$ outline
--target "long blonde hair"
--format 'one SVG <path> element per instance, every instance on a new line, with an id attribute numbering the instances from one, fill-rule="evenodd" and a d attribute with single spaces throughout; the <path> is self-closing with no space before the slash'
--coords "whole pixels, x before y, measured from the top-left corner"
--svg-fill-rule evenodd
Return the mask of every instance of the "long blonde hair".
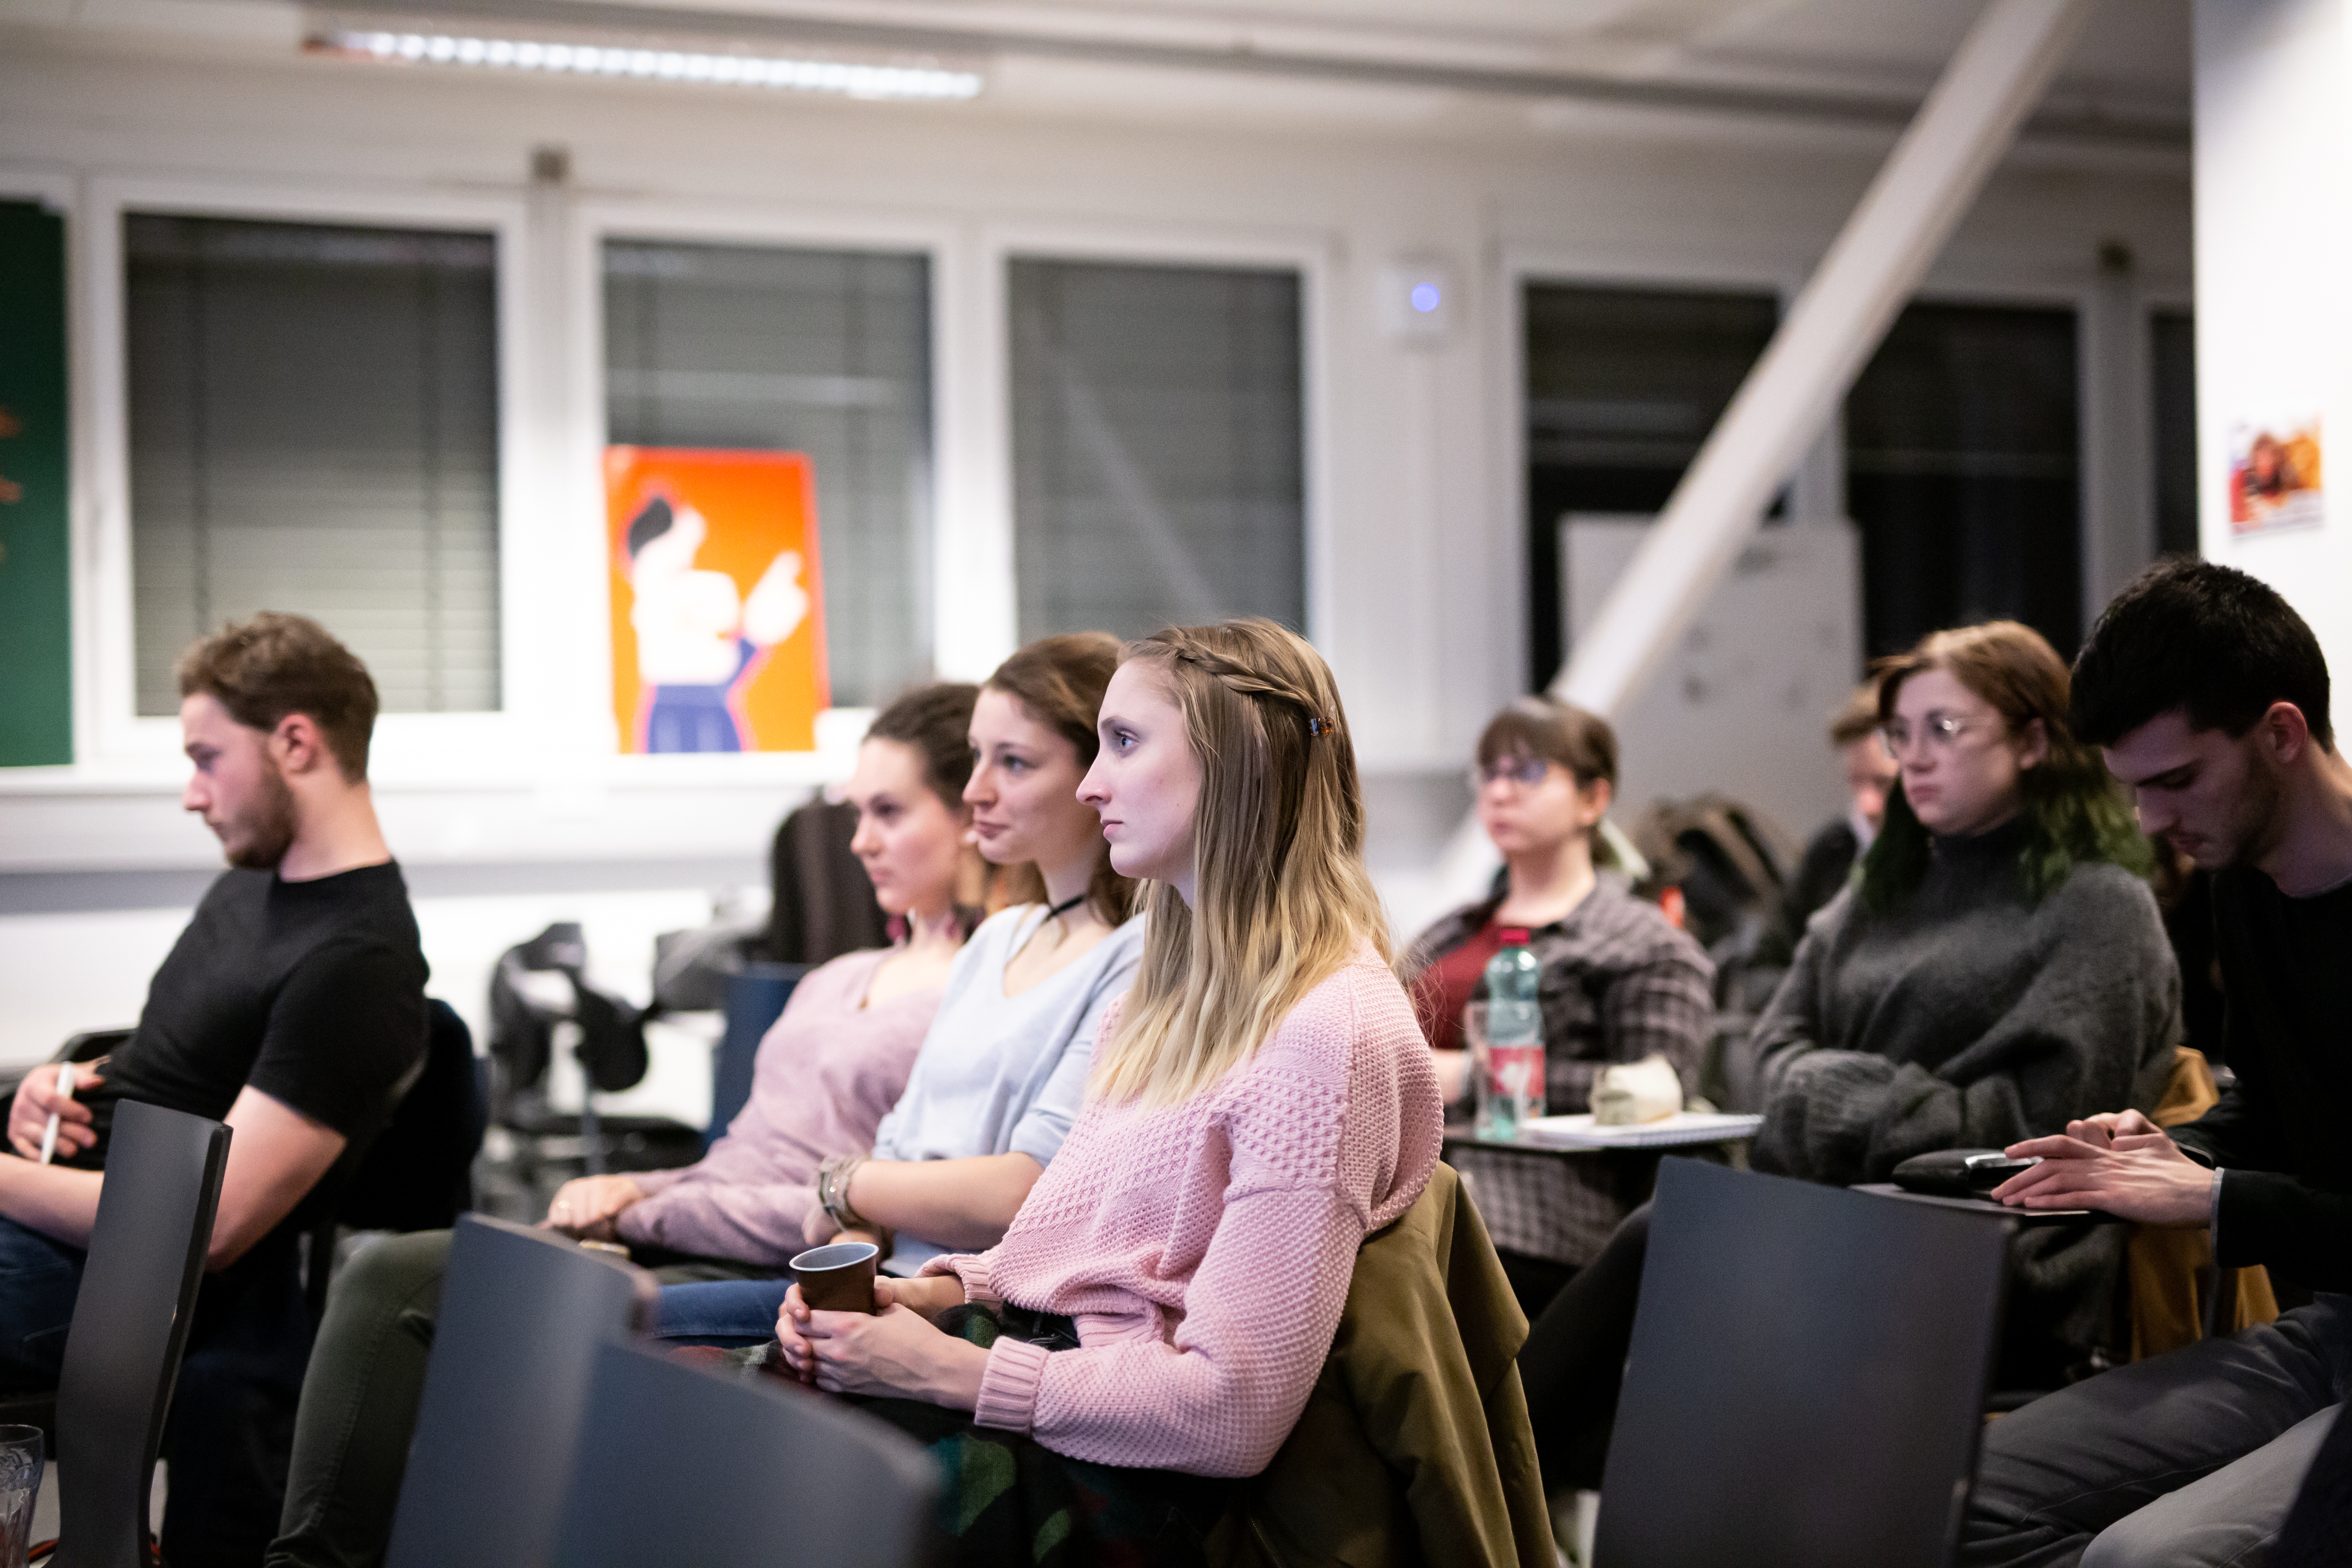
<path id="1" fill-rule="evenodd" d="M 1354 752 L 1336 685 L 1323 658 L 1302 638 L 1268 619 L 1242 619 L 1211 626 L 1169 628 L 1125 649 L 1127 661 L 1150 662 L 1181 710 L 1203 778 L 1193 818 L 1195 905 L 1167 883 L 1149 884 L 1147 935 L 1137 980 L 1126 997 L 1118 1030 L 1095 1058 L 1091 1089 L 1105 1097 L 1167 1105 L 1195 1095 L 1254 1053 L 1307 993 L 1339 970 L 1367 942 L 1386 961 L 1391 948 L 1384 915 L 1362 861 L 1363 814 Z"/>

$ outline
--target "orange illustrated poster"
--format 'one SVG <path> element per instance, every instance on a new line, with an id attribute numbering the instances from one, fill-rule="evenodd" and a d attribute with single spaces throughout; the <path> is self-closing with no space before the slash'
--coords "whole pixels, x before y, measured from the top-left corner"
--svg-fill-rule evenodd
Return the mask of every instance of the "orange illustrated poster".
<path id="1" fill-rule="evenodd" d="M 818 531 L 812 467 L 804 454 L 616 447 L 605 452 L 615 712 L 624 752 L 813 751 L 816 713 L 829 706 Z"/>

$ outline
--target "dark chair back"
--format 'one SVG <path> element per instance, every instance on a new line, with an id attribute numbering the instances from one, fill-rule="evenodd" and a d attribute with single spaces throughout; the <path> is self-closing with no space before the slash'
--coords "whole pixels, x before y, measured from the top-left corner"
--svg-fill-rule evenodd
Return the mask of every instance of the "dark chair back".
<path id="1" fill-rule="evenodd" d="M 1949 1562 L 1970 1479 L 1993 1363 L 2012 1221 L 1674 1159 L 1661 1166 L 1630 1359 L 1604 1475 L 1594 1557 L 1611 1568 L 1664 1568 L 1720 1562 L 1811 1568 L 1937 1568 Z"/>
<path id="2" fill-rule="evenodd" d="M 926 1561 L 937 1530 L 931 1510 L 940 1485 L 936 1465 L 918 1444 L 871 1416 L 766 1376 L 730 1378 L 635 1347 L 609 1344 L 598 1352 L 595 1383 L 556 1557 L 557 1568 L 645 1568 L 650 1564 L 820 1563 L 831 1568 L 904 1568 Z"/>
<path id="3" fill-rule="evenodd" d="M 232 1135 L 219 1121 L 124 1100 L 115 1109 L 99 1205 L 64 1355 L 57 1400 L 60 1519 L 59 1544 L 50 1568 L 146 1568 L 152 1533 L 149 1503 L 154 1465 L 201 1281 Z"/>
<path id="4" fill-rule="evenodd" d="M 488 1124 L 487 1100 L 468 1026 L 445 1000 L 428 1001 L 428 1045 L 421 1073 L 398 1102 L 342 1192 L 338 1220 L 353 1228 L 408 1231 L 450 1228 L 474 1204 L 471 1172 Z"/>
<path id="5" fill-rule="evenodd" d="M 606 1254 L 587 1250 L 551 1232 L 468 1214 L 456 1227 L 415 1436 L 386 1559 L 389 1568 L 530 1568 L 549 1562 L 598 1346 L 650 1323 L 656 1289 L 651 1276 Z"/>
<path id="6" fill-rule="evenodd" d="M 753 1083 L 759 1046 L 810 965 L 747 961 L 740 972 L 728 975 L 725 984 L 725 1033 L 714 1063 L 711 1114 L 705 1131 L 705 1147 L 719 1139 L 748 1100 Z"/>
<path id="7" fill-rule="evenodd" d="M 772 904 L 768 927 L 750 945 L 746 955 L 772 962 L 819 964 L 847 952 L 887 944 L 887 921 L 861 863 L 850 848 L 858 818 L 854 805 L 815 800 L 793 811 L 780 825 L 771 848 Z"/>

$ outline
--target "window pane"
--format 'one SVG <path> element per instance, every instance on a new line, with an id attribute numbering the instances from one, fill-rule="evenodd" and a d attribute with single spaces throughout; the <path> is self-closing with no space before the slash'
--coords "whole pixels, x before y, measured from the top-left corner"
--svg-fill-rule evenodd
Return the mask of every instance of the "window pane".
<path id="1" fill-rule="evenodd" d="M 879 705 L 930 672 L 931 483 L 929 261 L 921 256 L 613 239 L 603 249 L 608 434 L 614 444 L 801 452 L 810 457 L 816 485 L 832 700 L 840 706 Z"/>
<path id="2" fill-rule="evenodd" d="M 136 689 L 140 714 L 177 712 L 173 662 L 190 640 L 265 608 L 316 617 L 369 664 L 386 711 L 473 711 L 499 707 L 495 243 L 493 236 L 130 214 L 125 227 Z"/>
<path id="3" fill-rule="evenodd" d="M 1902 651 L 1929 631 L 1998 617 L 2015 618 L 2038 629 L 2070 660 L 2079 639 L 2081 617 L 2077 379 L 2074 313 L 2070 310 L 1914 304 L 1904 311 L 1845 401 L 1848 508 L 1863 536 L 1866 651 L 1874 656 Z"/>
<path id="4" fill-rule="evenodd" d="M 1658 291 L 1529 283 L 1524 296 L 1527 381 L 1530 689 L 1540 689 L 1556 676 L 1566 654 L 1558 542 L 1560 518 L 1570 511 L 1653 513 L 1660 510 L 1778 324 L 1778 302 L 1769 295 Z"/>
<path id="5" fill-rule="evenodd" d="M 2198 507 L 2194 319 L 2188 311 L 2155 311 L 2150 318 L 2155 489 L 2159 552 L 2196 557 L 2200 553 Z"/>
<path id="6" fill-rule="evenodd" d="M 1249 614 L 1305 628 L 1304 469 L 1299 278 L 1288 271 L 1015 259 L 1010 268 L 1015 530 L 1022 637 L 1090 627 L 1139 637 L 1169 624 L 1195 624 Z"/>

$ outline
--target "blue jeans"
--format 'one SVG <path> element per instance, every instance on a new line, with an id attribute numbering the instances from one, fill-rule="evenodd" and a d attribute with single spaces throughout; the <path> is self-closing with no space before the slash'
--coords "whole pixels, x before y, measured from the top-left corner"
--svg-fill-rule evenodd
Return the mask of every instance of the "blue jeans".
<path id="1" fill-rule="evenodd" d="M 161 1546 L 173 1568 L 253 1568 L 278 1530 L 296 1408 L 310 1347 L 311 1328 L 299 1285 L 296 1237 L 274 1234 L 228 1269 L 205 1275 L 161 1446 L 172 1479 Z M 83 1267 L 84 1253 L 0 1217 L 0 1392 L 32 1392 L 56 1387 Z"/>
<path id="2" fill-rule="evenodd" d="M 655 1337 L 675 1343 L 739 1348 L 761 1344 L 774 1337 L 776 1321 L 791 1281 L 790 1276 L 773 1279 L 706 1281 L 667 1286 L 659 1292 Z"/>

